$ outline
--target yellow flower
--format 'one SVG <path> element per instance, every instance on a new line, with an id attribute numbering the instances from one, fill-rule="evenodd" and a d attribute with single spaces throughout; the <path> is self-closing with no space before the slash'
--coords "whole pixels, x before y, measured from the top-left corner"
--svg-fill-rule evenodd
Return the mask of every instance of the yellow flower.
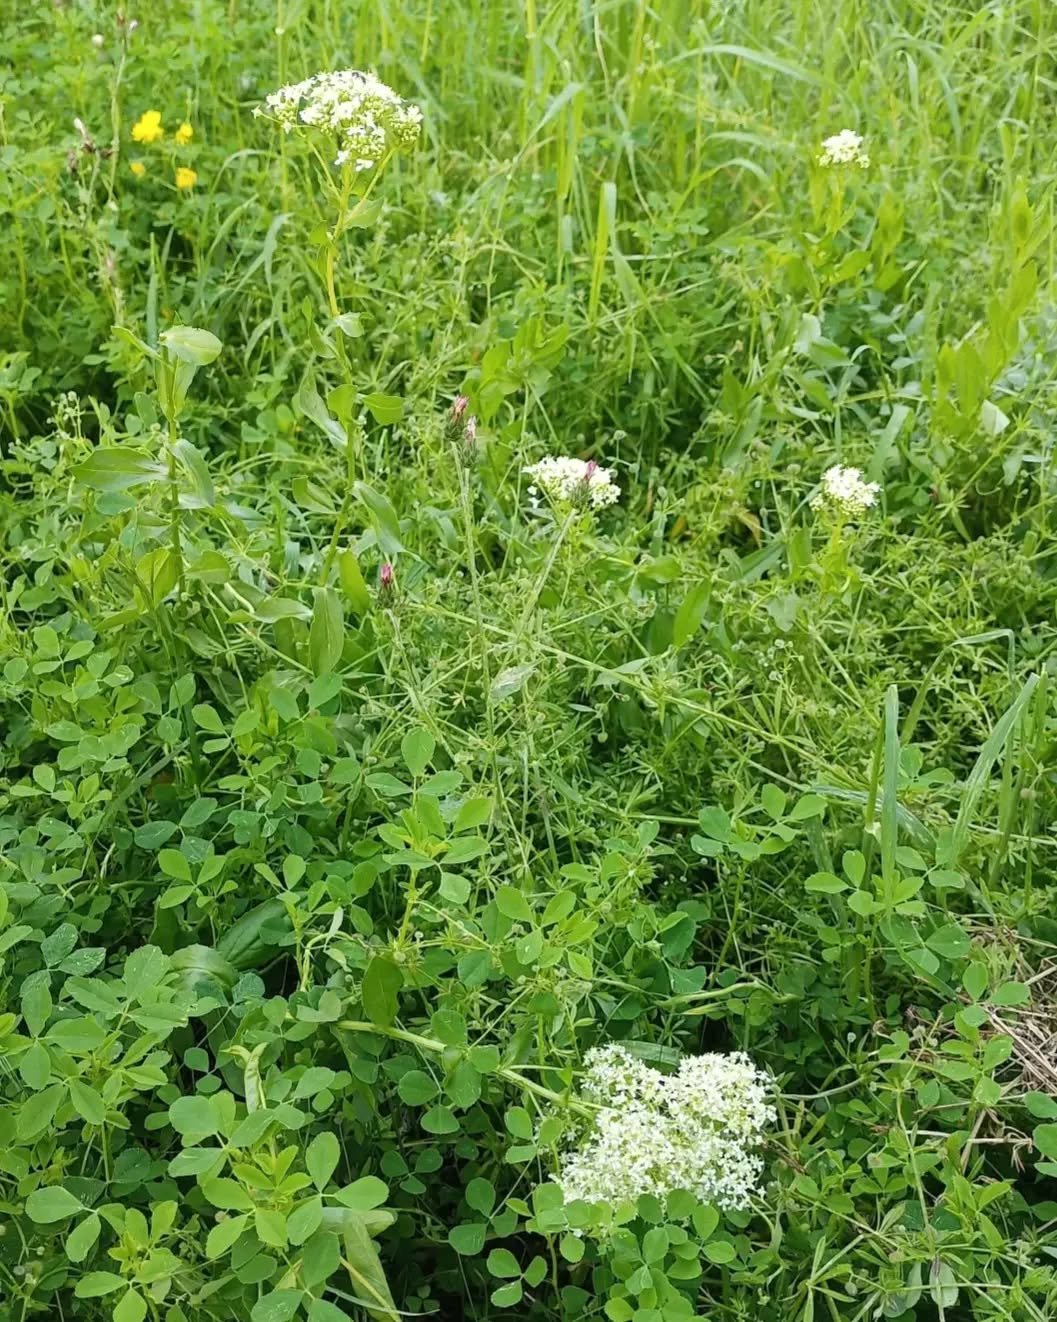
<path id="1" fill-rule="evenodd" d="M 197 173 L 190 168 L 181 166 L 176 168 L 175 177 L 175 181 L 177 189 L 189 189 L 193 187 L 197 180 Z"/>
<path id="2" fill-rule="evenodd" d="M 174 134 L 174 140 L 176 144 L 182 146 L 190 142 L 193 136 L 193 128 L 189 122 L 183 121 Z"/>
<path id="3" fill-rule="evenodd" d="M 156 110 L 149 110 L 143 113 L 132 129 L 131 134 L 134 141 L 149 144 L 161 139 L 164 135 L 164 130 L 162 129 L 160 112 Z"/>
<path id="4" fill-rule="evenodd" d="M 141 178 L 145 176 L 146 172 L 146 167 L 142 161 L 137 160 L 130 163 L 130 167 L 131 171 L 136 178 Z"/>

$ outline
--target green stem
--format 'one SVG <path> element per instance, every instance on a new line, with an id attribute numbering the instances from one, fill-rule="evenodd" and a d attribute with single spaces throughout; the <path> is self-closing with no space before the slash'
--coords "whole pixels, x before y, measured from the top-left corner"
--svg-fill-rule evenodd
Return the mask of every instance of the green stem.
<path id="1" fill-rule="evenodd" d="M 546 583 L 567 533 L 578 514 L 578 510 L 572 509 L 562 523 L 549 551 L 548 556 L 527 600 L 518 630 L 519 635 L 526 630 L 539 597 Z"/>
<path id="2" fill-rule="evenodd" d="M 179 494 L 179 486 L 174 445 L 178 439 L 178 434 L 175 417 L 170 417 L 168 421 L 169 444 L 168 449 L 168 467 L 170 514 L 170 530 L 171 548 L 177 562 L 178 596 L 182 598 L 185 592 L 185 588 L 180 519 Z"/>

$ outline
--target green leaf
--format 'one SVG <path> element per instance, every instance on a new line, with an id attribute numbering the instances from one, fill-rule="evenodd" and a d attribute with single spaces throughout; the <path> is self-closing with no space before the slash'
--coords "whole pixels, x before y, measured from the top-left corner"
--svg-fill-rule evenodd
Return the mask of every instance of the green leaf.
<path id="1" fill-rule="evenodd" d="M 192 875 L 189 863 L 182 853 L 178 849 L 161 849 L 158 855 L 158 863 L 161 870 L 166 876 L 185 882 L 192 882 Z"/>
<path id="2" fill-rule="evenodd" d="M 208 1098 L 199 1096 L 180 1097 L 172 1102 L 169 1108 L 169 1118 L 172 1125 L 185 1139 L 189 1138 L 195 1141 L 216 1134 L 220 1127 L 218 1117 Z"/>
<path id="3" fill-rule="evenodd" d="M 436 740 L 426 729 L 418 728 L 405 734 L 401 742 L 401 753 L 409 773 L 416 779 L 422 777 L 434 755 Z"/>
<path id="4" fill-rule="evenodd" d="M 174 326 L 161 332 L 158 338 L 160 343 L 169 354 L 180 361 L 199 367 L 212 363 L 219 355 L 223 347 L 221 341 L 213 334 L 203 329 L 189 326 Z"/>
<path id="5" fill-rule="evenodd" d="M 318 426 L 336 448 L 344 452 L 348 443 L 346 428 L 330 414 L 323 400 L 317 392 L 313 378 L 309 374 L 303 380 L 293 399 L 294 406 L 300 413 Z"/>
<path id="6" fill-rule="evenodd" d="M 496 1307 L 505 1308 L 515 1305 L 521 1301 L 523 1294 L 523 1288 L 520 1280 L 502 1286 L 493 1291 L 490 1297 L 491 1301 Z"/>
<path id="7" fill-rule="evenodd" d="M 255 1207 L 254 1201 L 243 1186 L 238 1181 L 228 1178 L 216 1178 L 199 1181 L 203 1196 L 214 1206 L 226 1211 L 251 1212 Z"/>
<path id="8" fill-rule="evenodd" d="M 941 862 L 944 866 L 953 867 L 967 846 L 972 823 L 978 801 L 988 784 L 992 767 L 1013 735 L 1019 718 L 1030 699 L 1039 681 L 1039 674 L 1029 676 L 1010 705 L 996 723 L 992 732 L 982 747 L 975 763 L 967 778 L 960 798 L 959 809 L 950 837 L 949 845 Z"/>
<path id="9" fill-rule="evenodd" d="M 303 1291 L 295 1289 L 279 1289 L 271 1292 L 261 1297 L 254 1305 L 250 1314 L 252 1322 L 288 1322 L 295 1317 L 304 1296 Z"/>
<path id="10" fill-rule="evenodd" d="M 465 1223 L 451 1228 L 448 1233 L 448 1242 L 457 1253 L 463 1256 L 477 1257 L 484 1247 L 488 1226 L 484 1223 Z"/>
<path id="11" fill-rule="evenodd" d="M 220 717 L 212 705 L 203 703 L 192 706 L 192 716 L 196 725 L 207 732 L 216 735 L 226 735 L 227 732 Z"/>
<path id="12" fill-rule="evenodd" d="M 368 965 L 363 978 L 361 996 L 365 1012 L 373 1023 L 387 1028 L 395 1021 L 398 1007 L 397 995 L 404 982 L 402 971 L 386 956 L 374 956 Z"/>
<path id="13" fill-rule="evenodd" d="M 95 1271 L 86 1274 L 79 1279 L 75 1287 L 75 1295 L 79 1298 L 92 1298 L 101 1297 L 126 1287 L 126 1282 L 123 1277 L 114 1273 L 105 1271 Z"/>
<path id="14" fill-rule="evenodd" d="M 399 1315 L 375 1246 L 368 1232 L 363 1214 L 350 1211 L 342 1224 L 346 1264 L 356 1295 L 370 1316 L 384 1322 L 399 1322 Z"/>
<path id="15" fill-rule="evenodd" d="M 1047 1123 L 1035 1127 L 1033 1134 L 1033 1141 L 1036 1147 L 1043 1156 L 1051 1160 L 1057 1161 L 1057 1124 Z"/>
<path id="16" fill-rule="evenodd" d="M 344 617 L 339 595 L 333 588 L 316 588 L 309 637 L 309 661 L 314 674 L 318 676 L 335 670 L 341 658 L 345 636 Z"/>
<path id="17" fill-rule="evenodd" d="M 532 1140 L 534 1136 L 534 1128 L 531 1116 L 523 1107 L 515 1106 L 508 1109 L 505 1115 L 505 1127 L 513 1137 L 528 1141 Z"/>
<path id="18" fill-rule="evenodd" d="M 942 957 L 951 960 L 963 958 L 971 948 L 971 943 L 964 929 L 957 922 L 951 922 L 939 928 L 926 939 L 927 946 Z"/>
<path id="19" fill-rule="evenodd" d="M 1030 1002 L 1031 996 L 1029 985 L 1014 981 L 1005 983 L 998 987 L 991 998 L 993 1005 L 1000 1007 L 1018 1007 L 1026 1005 Z"/>
<path id="20" fill-rule="evenodd" d="M 354 551 L 350 548 L 345 548 L 337 557 L 339 580 L 343 591 L 354 612 L 360 616 L 364 616 L 370 611 L 371 597 Z"/>
<path id="21" fill-rule="evenodd" d="M 67 1235 L 64 1246 L 67 1255 L 71 1262 L 80 1263 L 85 1259 L 99 1237 L 101 1224 L 99 1216 L 93 1213 L 84 1219 Z"/>
<path id="22" fill-rule="evenodd" d="M 336 1195 L 342 1205 L 358 1213 L 372 1211 L 385 1203 L 389 1195 L 388 1187 L 385 1182 L 377 1177 L 368 1175 L 361 1177 L 341 1190 Z"/>
<path id="23" fill-rule="evenodd" d="M 362 481 L 356 481 L 353 486 L 353 494 L 366 507 L 379 548 L 386 556 L 393 557 L 405 549 L 401 539 L 400 525 L 396 514 L 386 497 Z"/>
<path id="24" fill-rule="evenodd" d="M 424 1114 L 420 1122 L 425 1131 L 432 1134 L 439 1135 L 458 1132 L 460 1126 L 458 1120 L 447 1105 L 437 1105 Z"/>
<path id="25" fill-rule="evenodd" d="M 829 894 L 836 894 L 848 889 L 848 884 L 831 873 L 825 872 L 818 872 L 807 878 L 804 884 L 807 891 L 816 893 Z"/>
<path id="26" fill-rule="evenodd" d="M 324 1131 L 316 1136 L 309 1145 L 305 1155 L 306 1168 L 318 1190 L 322 1191 L 329 1181 L 340 1160 L 340 1145 L 336 1136 L 331 1131 Z"/>
<path id="27" fill-rule="evenodd" d="M 306 620 L 312 619 L 312 610 L 302 602 L 290 598 L 278 597 L 272 597 L 259 602 L 255 608 L 256 617 L 264 621 L 272 623 L 282 619 L 295 618 Z"/>
<path id="28" fill-rule="evenodd" d="M 101 1095 L 93 1088 L 86 1084 L 79 1078 L 71 1077 L 68 1081 L 68 1085 L 71 1101 L 78 1114 L 90 1125 L 100 1126 L 105 1122 L 106 1108 Z"/>
<path id="29" fill-rule="evenodd" d="M 303 1244 L 319 1227 L 322 1220 L 322 1204 L 319 1197 L 314 1197 L 303 1203 L 290 1214 L 287 1220 L 287 1231 L 290 1242 L 295 1245 Z"/>
<path id="30" fill-rule="evenodd" d="M 363 401 L 377 423 L 384 425 L 398 422 L 403 415 L 404 404 L 400 397 L 376 392 L 364 396 Z"/>
<path id="31" fill-rule="evenodd" d="M 213 1259 L 221 1256 L 227 1252 L 244 1231 L 250 1219 L 247 1215 L 238 1215 L 219 1222 L 210 1229 L 206 1242 L 206 1254 L 208 1258 Z"/>
<path id="32" fill-rule="evenodd" d="M 62 1186 L 51 1186 L 34 1190 L 29 1196 L 26 1202 L 26 1213 L 32 1221 L 38 1224 L 46 1224 L 61 1220 L 82 1211 L 84 1207 L 80 1200 Z"/>
<path id="33" fill-rule="evenodd" d="M 137 585 L 140 589 L 140 600 L 144 600 L 147 607 L 159 605 L 178 583 L 180 562 L 170 547 L 161 547 L 148 552 L 137 561 L 135 572 Z"/>
<path id="34" fill-rule="evenodd" d="M 349 1322 L 349 1315 L 328 1301 L 320 1299 L 314 1299 L 308 1311 L 308 1322 Z"/>
<path id="35" fill-rule="evenodd" d="M 561 1254 L 564 1260 L 575 1265 L 583 1259 L 585 1252 L 584 1240 L 576 1235 L 568 1234 L 562 1237 L 559 1245 Z"/>
<path id="36" fill-rule="evenodd" d="M 490 1274 L 501 1279 L 512 1278 L 521 1278 L 521 1269 L 514 1255 L 508 1250 L 504 1248 L 494 1248 L 488 1255 L 486 1265 Z"/>
<path id="37" fill-rule="evenodd" d="M 136 1290 L 130 1287 L 128 1291 L 118 1303 L 113 1312 L 113 1322 L 142 1322 L 147 1314 L 147 1305 L 142 1295 Z"/>
<path id="38" fill-rule="evenodd" d="M 34 1042 L 19 1060 L 19 1072 L 27 1087 L 35 1091 L 39 1091 L 48 1085 L 52 1071 L 50 1052 L 42 1042 Z"/>
<path id="39" fill-rule="evenodd" d="M 171 448 L 187 477 L 190 490 L 184 498 L 186 502 L 188 498 L 195 508 L 209 508 L 215 504 L 215 489 L 204 457 L 198 449 L 186 439 L 181 438 L 173 442 Z"/>
<path id="40" fill-rule="evenodd" d="M 481 1177 L 475 1177 L 468 1183 L 464 1195 L 467 1205 L 485 1217 L 489 1217 L 494 1209 L 496 1201 L 496 1190 L 490 1181 Z"/>
<path id="41" fill-rule="evenodd" d="M 278 1210 L 261 1207 L 257 1207 L 254 1216 L 254 1226 L 259 1239 L 265 1244 L 280 1249 L 286 1249 L 287 1243 L 286 1216 Z"/>
<path id="42" fill-rule="evenodd" d="M 438 1089 L 434 1080 L 422 1070 L 413 1069 L 402 1075 L 398 1081 L 397 1090 L 401 1098 L 407 1105 L 420 1106 L 432 1101 L 437 1094 Z"/>
<path id="43" fill-rule="evenodd" d="M 168 480 L 167 467 L 149 456 L 127 448 L 110 447 L 96 450 L 86 459 L 74 467 L 73 474 L 76 480 L 83 485 L 104 492 L 117 492 L 143 485 Z"/>
<path id="44" fill-rule="evenodd" d="M 531 663 L 508 668 L 498 673 L 491 683 L 490 694 L 494 702 L 501 702 L 517 693 L 536 671 L 536 665 Z"/>
<path id="45" fill-rule="evenodd" d="M 532 911 L 523 893 L 514 886 L 504 885 L 498 888 L 495 898 L 496 906 L 501 914 L 515 921 L 532 922 Z"/>
<path id="46" fill-rule="evenodd" d="M 125 961 L 123 971 L 123 982 L 126 993 L 131 1000 L 139 1000 L 148 992 L 155 991 L 169 967 L 169 957 L 154 945 L 147 945 L 136 950 L 129 954 Z"/>
<path id="47" fill-rule="evenodd" d="M 698 631 L 705 618 L 711 596 L 711 583 L 703 580 L 690 589 L 677 611 L 673 624 L 672 642 L 677 649 L 687 643 Z"/>

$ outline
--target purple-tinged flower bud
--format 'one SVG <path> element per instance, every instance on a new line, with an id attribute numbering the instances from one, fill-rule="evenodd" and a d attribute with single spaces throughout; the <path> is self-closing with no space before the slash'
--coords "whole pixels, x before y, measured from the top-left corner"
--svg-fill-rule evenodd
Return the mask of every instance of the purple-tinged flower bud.
<path id="1" fill-rule="evenodd" d="M 472 415 L 468 415 L 469 397 L 461 393 L 453 402 L 447 414 L 445 425 L 445 437 L 452 445 L 464 441 L 472 446 L 476 433 L 476 422 Z"/>
<path id="2" fill-rule="evenodd" d="M 395 587 L 395 573 L 393 565 L 388 561 L 384 561 L 380 567 L 379 576 L 380 589 L 384 592 L 391 592 Z"/>

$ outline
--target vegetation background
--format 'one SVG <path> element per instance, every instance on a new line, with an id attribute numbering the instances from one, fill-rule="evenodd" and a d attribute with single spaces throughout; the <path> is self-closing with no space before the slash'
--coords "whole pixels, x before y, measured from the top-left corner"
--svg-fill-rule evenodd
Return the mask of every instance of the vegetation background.
<path id="1" fill-rule="evenodd" d="M 0 1317 L 275 1322 L 426 1314 L 487 1319 L 1049 1319 L 1057 1309 L 1054 841 L 1053 223 L 1056 9 L 1044 0 L 653 0 L 194 1 L 125 10 L 87 0 L 5 4 L 0 78 Z M 690 1198 L 620 1209 L 607 1236 L 552 1183 L 584 1052 L 617 1039 L 662 1069 L 689 1053 L 744 1049 L 774 1077 L 778 1115 L 754 1207 L 724 1215 Z M 338 240 L 331 198 L 306 147 L 251 113 L 280 84 L 343 66 L 369 68 L 424 111 L 420 146 L 394 161 Z M 580 455 L 615 469 L 620 506 L 559 525 L 531 505 L 522 468 L 547 453 Z M 829 528 L 808 502 L 833 463 L 855 464 L 883 493 L 860 523 Z M 868 170 L 822 169 L 820 140 L 848 126 L 866 138 Z M 454 444 L 446 410 L 465 391 L 479 421 L 476 447 Z M 152 108 L 166 135 L 136 143 L 131 129 Z"/>

